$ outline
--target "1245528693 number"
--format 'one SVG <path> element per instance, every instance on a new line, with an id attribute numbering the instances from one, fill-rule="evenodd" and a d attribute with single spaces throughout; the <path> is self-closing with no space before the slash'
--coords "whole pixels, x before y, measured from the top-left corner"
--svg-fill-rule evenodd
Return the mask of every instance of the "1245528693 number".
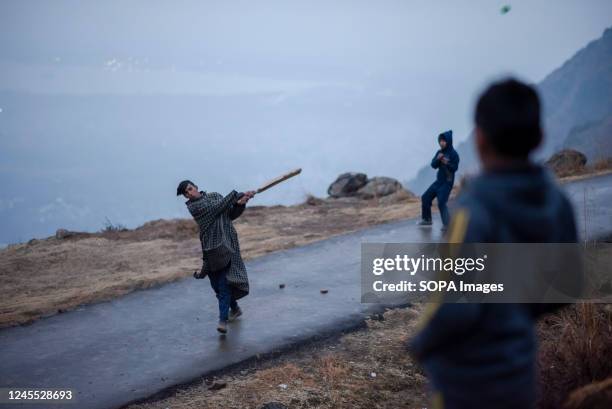
<path id="1" fill-rule="evenodd" d="M 67 390 L 53 389 L 7 389 L 5 398 L 12 401 L 17 400 L 37 401 L 42 400 L 53 400 L 64 401 L 73 399 L 73 394 L 72 390 L 66 389 Z"/>

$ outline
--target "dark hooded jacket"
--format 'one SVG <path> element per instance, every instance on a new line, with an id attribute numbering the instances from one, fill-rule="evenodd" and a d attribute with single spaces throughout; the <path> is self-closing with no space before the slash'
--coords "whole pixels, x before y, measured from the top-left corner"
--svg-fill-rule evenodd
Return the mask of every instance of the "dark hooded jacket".
<path id="1" fill-rule="evenodd" d="M 465 209 L 472 214 L 464 242 L 488 242 L 557 243 L 576 242 L 577 238 L 573 208 L 566 196 L 546 169 L 536 165 L 525 165 L 523 166 L 484 173 L 470 182 L 458 199 L 456 210 Z"/>
<path id="2" fill-rule="evenodd" d="M 459 156 L 453 146 L 452 129 L 439 135 L 438 140 L 444 139 L 447 143 L 446 147 L 437 151 L 431 162 L 431 167 L 438 170 L 437 173 L 436 182 L 441 183 L 447 183 L 452 186 L 454 182 L 454 177 L 459 165 Z M 439 159 L 437 157 L 440 152 L 450 161 L 446 164 L 445 164 Z"/>
<path id="3" fill-rule="evenodd" d="M 422 329 L 410 343 L 411 352 L 423 365 L 430 378 L 434 388 L 457 407 L 531 407 L 535 399 L 535 383 L 536 340 L 533 322 L 542 314 L 557 309 L 559 305 L 543 304 L 432 304 L 427 319 L 422 324 Z M 448 236 L 452 238 L 456 218 L 465 217 L 465 232 L 458 242 L 487 243 L 519 242 L 550 243 L 577 242 L 577 234 L 573 210 L 569 201 L 544 168 L 535 165 L 486 173 L 472 181 L 458 199 Z"/>

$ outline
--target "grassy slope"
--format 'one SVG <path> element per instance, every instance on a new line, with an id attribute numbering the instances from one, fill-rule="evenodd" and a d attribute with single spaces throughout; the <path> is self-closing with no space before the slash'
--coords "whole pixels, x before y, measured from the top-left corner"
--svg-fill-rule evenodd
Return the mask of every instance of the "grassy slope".
<path id="1" fill-rule="evenodd" d="M 201 267 L 201 253 L 197 226 L 192 219 L 152 221 L 134 230 L 96 233 L 81 233 L 74 237 L 60 240 L 54 237 L 11 246 L 0 251 L 0 327 L 30 322 L 41 317 L 74 308 L 80 305 L 116 298 L 129 292 L 187 277 Z M 235 224 L 239 234 L 243 257 L 248 260 L 274 251 L 294 247 L 380 223 L 416 216 L 420 210 L 419 201 L 405 197 L 360 200 L 311 200 L 312 205 L 258 207 L 248 208 Z"/>

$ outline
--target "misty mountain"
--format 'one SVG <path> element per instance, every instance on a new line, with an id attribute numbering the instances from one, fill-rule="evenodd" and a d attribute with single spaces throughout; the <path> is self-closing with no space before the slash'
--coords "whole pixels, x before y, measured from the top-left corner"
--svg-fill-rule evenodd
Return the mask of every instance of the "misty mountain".
<path id="1" fill-rule="evenodd" d="M 563 143 L 563 148 L 570 148 L 578 150 L 584 153 L 587 157 L 589 163 L 593 163 L 600 159 L 604 159 L 612 157 L 612 114 L 608 114 L 601 120 L 592 122 L 573 128 Z"/>
<path id="2" fill-rule="evenodd" d="M 610 143 L 612 134 L 612 28 L 607 28 L 599 39 L 592 41 L 537 85 L 543 105 L 544 113 L 545 141 L 543 145 L 535 154 L 536 159 L 542 160 L 558 150 L 565 148 L 574 148 L 586 154 L 589 162 L 605 157 L 612 156 L 612 147 Z M 470 173 L 476 171 L 478 166 L 473 144 L 473 132 L 467 140 L 456 146 L 461 159 L 459 173 Z M 418 172 L 416 177 L 408 183 L 408 187 L 417 193 L 424 191 L 434 179 L 434 170 L 425 165 Z"/>

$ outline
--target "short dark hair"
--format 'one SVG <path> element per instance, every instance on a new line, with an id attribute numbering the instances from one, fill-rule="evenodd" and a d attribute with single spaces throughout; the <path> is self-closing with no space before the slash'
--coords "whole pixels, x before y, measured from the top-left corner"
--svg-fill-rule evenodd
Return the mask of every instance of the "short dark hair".
<path id="1" fill-rule="evenodd" d="M 189 180 L 185 180 L 180 182 L 177 188 L 177 196 L 183 195 L 185 192 L 188 185 L 190 184 L 194 186 L 196 186 L 194 183 Z"/>
<path id="2" fill-rule="evenodd" d="M 490 141 L 496 151 L 500 154 L 513 157 L 525 157 L 540 144 L 542 137 L 540 100 L 534 88 L 515 79 L 510 78 L 492 84 L 481 94 L 476 105 L 475 114 L 475 123 L 484 133 L 486 138 Z"/>

